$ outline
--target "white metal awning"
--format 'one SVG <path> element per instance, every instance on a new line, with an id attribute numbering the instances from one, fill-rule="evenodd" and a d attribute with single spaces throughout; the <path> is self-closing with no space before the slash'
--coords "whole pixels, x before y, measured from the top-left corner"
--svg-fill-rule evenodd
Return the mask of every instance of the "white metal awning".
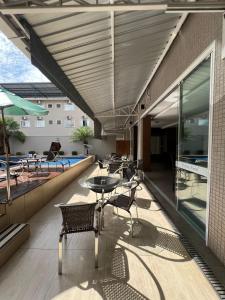
<path id="1" fill-rule="evenodd" d="M 99 2 L 79 0 L 62 2 L 67 9 L 60 10 L 56 6 L 57 14 L 50 9 L 59 3 L 55 0 L 41 1 L 31 1 L 32 5 L 27 7 L 34 10 L 29 12 L 23 5 L 26 1 L 20 0 L 11 0 L 0 6 L 0 11 L 6 14 L 6 9 L 13 9 L 19 3 L 22 15 L 7 16 L 7 20 L 17 26 L 17 35 L 21 34 L 21 19 L 25 19 L 32 27 L 35 32 L 58 65 L 83 98 L 94 114 L 98 118 L 105 128 L 114 128 L 123 126 L 128 116 L 133 113 L 125 115 L 116 115 L 116 110 L 122 107 L 134 105 L 142 94 L 149 80 L 165 54 L 185 19 L 186 14 L 178 13 L 166 14 L 164 10 L 159 10 L 160 1 L 144 1 L 140 2 L 123 1 L 121 6 L 131 4 L 154 4 L 154 10 L 134 11 L 119 11 L 111 9 L 101 11 L 85 12 L 85 7 L 92 5 L 120 5 L 122 2 L 103 1 Z M 73 5 L 84 7 L 83 11 L 67 8 Z M 48 13 L 36 13 L 37 9 L 44 11 L 49 9 Z M 102 117 L 106 112 L 111 112 L 107 117 Z M 181 0 L 176 2 L 184 4 Z"/>

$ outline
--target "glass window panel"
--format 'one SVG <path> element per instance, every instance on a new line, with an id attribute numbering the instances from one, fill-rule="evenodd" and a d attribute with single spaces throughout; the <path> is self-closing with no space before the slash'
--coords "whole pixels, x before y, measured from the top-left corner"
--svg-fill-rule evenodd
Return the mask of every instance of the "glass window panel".
<path id="1" fill-rule="evenodd" d="M 30 120 L 22 120 L 21 122 L 21 126 L 22 128 L 26 128 L 30 127 Z"/>
<path id="2" fill-rule="evenodd" d="M 75 109 L 75 105 L 72 103 L 67 103 L 69 104 L 64 104 L 64 110 L 67 111 L 74 111 Z"/>
<path id="3" fill-rule="evenodd" d="M 208 143 L 209 121 L 209 107 L 210 85 L 210 58 L 209 58 L 196 68 L 181 84 L 180 112 L 179 131 L 179 147 L 177 165 L 177 186 L 178 208 L 188 219 L 204 233 L 205 229 L 206 215 L 207 189 L 208 161 Z"/>
<path id="4" fill-rule="evenodd" d="M 36 123 L 36 127 L 41 128 L 45 127 L 45 120 L 37 120 Z"/>

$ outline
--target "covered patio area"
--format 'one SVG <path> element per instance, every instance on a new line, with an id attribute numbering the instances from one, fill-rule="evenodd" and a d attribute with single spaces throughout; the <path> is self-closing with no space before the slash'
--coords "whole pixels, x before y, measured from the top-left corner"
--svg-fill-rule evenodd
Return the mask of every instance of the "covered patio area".
<path id="1" fill-rule="evenodd" d="M 99 167 L 95 164 L 90 167 L 60 193 L 40 211 L 29 220 L 31 227 L 31 237 L 1 269 L 0 280 L 0 290 L 1 298 L 6 300 L 11 299 L 90 299 L 171 299 L 218 299 L 217 295 L 195 262 L 186 251 L 180 240 L 178 231 L 158 203 L 142 183 L 142 190 L 137 192 L 137 200 L 140 223 L 135 218 L 134 235 L 133 239 L 129 233 L 129 215 L 119 211 L 119 216 L 113 214 L 111 207 L 106 207 L 105 222 L 105 228 L 100 236 L 99 255 L 99 269 L 94 269 L 94 234 L 90 232 L 69 235 L 64 247 L 63 264 L 63 273 L 60 277 L 57 272 L 58 235 L 61 225 L 61 212 L 53 205 L 60 203 L 96 202 L 95 193 L 81 187 L 80 181 L 88 177 L 99 175 Z"/>

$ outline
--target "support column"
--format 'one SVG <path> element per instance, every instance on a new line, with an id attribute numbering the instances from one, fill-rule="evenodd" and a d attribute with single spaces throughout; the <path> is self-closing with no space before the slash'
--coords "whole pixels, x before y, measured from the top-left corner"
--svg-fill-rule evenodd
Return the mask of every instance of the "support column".
<path id="1" fill-rule="evenodd" d="M 143 151 L 143 170 L 146 171 L 150 171 L 151 169 L 151 116 L 149 115 L 142 119 L 143 133 L 142 147 Z"/>
<path id="2" fill-rule="evenodd" d="M 132 129 L 133 133 L 133 147 L 132 151 L 133 155 L 133 160 L 136 161 L 138 156 L 137 157 L 138 147 L 138 128 L 135 124 L 135 127 L 134 125 Z"/>
<path id="3" fill-rule="evenodd" d="M 143 158 L 143 122 L 141 118 L 138 122 L 138 142 L 137 157 L 138 160 L 142 160 Z"/>

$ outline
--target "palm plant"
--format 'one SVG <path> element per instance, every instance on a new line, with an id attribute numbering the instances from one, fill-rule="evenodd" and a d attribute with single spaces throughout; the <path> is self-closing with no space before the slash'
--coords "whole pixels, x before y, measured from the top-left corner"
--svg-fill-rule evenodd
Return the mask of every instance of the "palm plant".
<path id="1" fill-rule="evenodd" d="M 75 130 L 72 134 L 71 138 L 72 142 L 82 141 L 85 144 L 87 144 L 87 139 L 93 136 L 93 132 L 91 128 L 87 126 L 82 126 L 82 127 L 75 129 Z"/>
<path id="2" fill-rule="evenodd" d="M 6 119 L 5 117 L 5 121 L 6 133 L 7 137 L 6 142 L 8 149 L 8 150 L 10 154 L 9 138 L 9 137 L 13 137 L 14 138 L 22 143 L 24 143 L 26 139 L 26 137 L 24 133 L 19 130 L 20 126 L 19 123 L 12 118 L 7 117 Z M 1 118 L 0 120 L 0 128 L 2 129 L 3 127 L 3 122 Z M 4 135 L 0 134 L 1 135 L 0 137 L 1 141 L 3 140 L 3 136 Z M 1 131 L 2 134 L 2 130 Z M 2 142 L 1 144 L 3 144 Z"/>

